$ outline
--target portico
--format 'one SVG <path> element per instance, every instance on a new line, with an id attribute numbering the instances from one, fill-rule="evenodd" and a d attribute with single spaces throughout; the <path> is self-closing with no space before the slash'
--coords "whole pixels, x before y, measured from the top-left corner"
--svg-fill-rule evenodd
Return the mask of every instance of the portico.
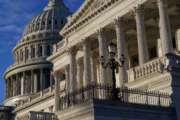
<path id="1" fill-rule="evenodd" d="M 147 75 L 151 77 L 151 73 L 153 73 L 160 70 L 159 66 L 163 65 L 164 59 L 160 59 L 158 55 L 158 51 L 163 51 L 163 56 L 167 53 L 175 52 L 175 48 L 173 48 L 173 40 L 172 33 L 175 35 L 176 28 L 170 27 L 170 23 L 173 15 L 167 11 L 171 8 L 175 8 L 175 3 L 170 1 L 162 0 L 156 0 L 150 1 L 144 0 L 140 2 L 136 0 L 128 1 L 123 1 L 119 2 L 117 6 L 113 9 L 108 8 L 105 4 L 111 3 L 113 7 L 114 3 L 110 0 L 103 4 L 97 8 L 97 12 L 88 12 L 84 15 L 79 11 L 88 11 L 86 7 L 82 8 L 76 13 L 72 16 L 64 28 L 60 33 L 64 38 L 64 40 L 58 43 L 55 47 L 54 51 L 54 55 L 48 58 L 54 65 L 54 72 L 61 71 L 67 68 L 63 66 L 69 66 L 69 73 L 70 74 L 66 73 L 67 83 L 69 87 L 65 90 L 68 92 L 71 92 L 88 85 L 93 84 L 112 85 L 112 77 L 108 69 L 103 67 L 100 63 L 100 58 L 107 61 L 108 57 L 107 45 L 112 42 L 117 45 L 117 60 L 121 63 L 122 57 L 125 57 L 125 64 L 122 66 L 118 66 L 118 71 L 117 69 L 116 74 L 117 82 L 116 80 L 117 87 L 123 87 L 136 88 L 149 89 L 148 85 L 136 85 L 136 80 L 140 80 L 135 78 L 137 74 L 135 68 L 142 69 L 142 72 L 138 72 L 139 76 Z M 90 3 L 86 2 L 85 6 L 93 7 Z M 160 47 L 157 49 L 158 38 L 160 41 Z M 60 64 L 59 60 L 62 60 L 66 62 Z M 97 14 L 102 14 L 102 16 L 98 16 Z M 149 66 L 149 63 L 151 67 L 143 67 L 145 66 Z M 152 60 L 156 62 L 150 63 Z M 96 2 L 92 3 L 96 5 Z M 91 19 L 95 17 L 95 20 Z M 171 24 L 177 24 L 176 22 Z M 133 83 L 134 87 L 131 87 Z M 147 15 L 148 11 L 150 13 Z M 132 75 L 136 74 L 135 76 Z"/>

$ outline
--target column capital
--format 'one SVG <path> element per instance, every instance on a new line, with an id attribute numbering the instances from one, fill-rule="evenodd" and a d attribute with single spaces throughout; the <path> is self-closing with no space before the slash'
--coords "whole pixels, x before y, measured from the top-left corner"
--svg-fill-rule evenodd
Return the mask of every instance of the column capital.
<path id="1" fill-rule="evenodd" d="M 125 22 L 125 18 L 123 17 L 119 17 L 114 20 L 114 25 L 119 25 L 117 26 L 121 25 L 121 23 Z"/>
<path id="2" fill-rule="evenodd" d="M 105 29 L 104 28 L 100 28 L 96 30 L 96 34 L 99 35 L 103 35 L 105 31 Z"/>
<path id="3" fill-rule="evenodd" d="M 77 48 L 75 47 L 71 47 L 67 49 L 67 53 L 70 55 L 75 55 L 77 51 Z"/>
<path id="4" fill-rule="evenodd" d="M 169 6 L 167 4 L 167 0 L 157 0 L 158 6 L 160 3 L 164 3 L 162 5 L 165 7 Z"/>
<path id="5" fill-rule="evenodd" d="M 143 14 L 145 9 L 144 6 L 140 5 L 137 5 L 137 6 L 133 8 L 133 13 L 134 11 L 136 17 L 137 14 Z"/>

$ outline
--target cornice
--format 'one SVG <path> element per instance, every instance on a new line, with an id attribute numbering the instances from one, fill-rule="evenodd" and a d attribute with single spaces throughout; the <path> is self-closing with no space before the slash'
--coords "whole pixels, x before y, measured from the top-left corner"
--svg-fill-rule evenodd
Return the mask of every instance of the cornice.
<path id="1" fill-rule="evenodd" d="M 105 3 L 95 8 L 93 9 L 95 10 L 89 10 L 85 17 L 84 18 L 84 15 L 82 19 L 83 12 L 86 12 L 88 10 L 89 6 L 92 7 L 91 5 L 94 4 L 95 4 L 96 0 L 87 0 L 77 12 L 73 15 L 65 26 L 60 33 L 63 37 L 67 36 L 71 33 L 84 25 L 89 21 L 96 17 L 101 13 L 114 5 L 115 5 L 119 2 L 122 2 L 126 0 L 99 0 L 102 1 L 102 3 Z M 78 20 L 80 21 L 77 21 Z"/>
<path id="2" fill-rule="evenodd" d="M 7 75 L 11 72 L 15 70 L 17 70 L 21 68 L 28 67 L 32 68 L 31 67 L 31 66 L 36 65 L 45 65 L 43 64 L 52 66 L 52 64 L 44 59 L 40 59 L 42 60 L 35 60 L 30 62 L 26 62 L 25 64 L 25 62 L 20 64 L 15 64 L 8 67 L 4 74 L 4 79 L 6 79 Z"/>

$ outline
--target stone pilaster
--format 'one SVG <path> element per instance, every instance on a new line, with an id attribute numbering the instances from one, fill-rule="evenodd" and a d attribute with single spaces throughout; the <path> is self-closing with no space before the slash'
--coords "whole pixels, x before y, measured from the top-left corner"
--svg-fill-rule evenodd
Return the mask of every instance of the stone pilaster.
<path id="1" fill-rule="evenodd" d="M 135 17 L 136 21 L 137 37 L 138 44 L 139 60 L 139 64 L 141 65 L 145 63 L 149 60 L 149 56 L 147 42 L 146 37 L 146 33 L 144 20 L 143 9 L 142 7 L 137 7 L 139 8 L 135 8 Z"/>
<path id="2" fill-rule="evenodd" d="M 76 49 L 75 48 L 71 48 L 70 50 L 69 48 L 69 52 L 70 64 L 70 79 L 69 88 L 69 92 L 74 92 L 72 91 L 76 90 Z"/>
<path id="3" fill-rule="evenodd" d="M 59 104 L 60 100 L 60 95 L 59 97 L 60 93 L 59 95 L 60 89 L 60 82 L 56 74 L 54 74 L 55 84 L 55 112 L 58 112 L 60 108 L 60 102 Z"/>
<path id="4" fill-rule="evenodd" d="M 43 44 L 42 47 L 42 56 L 45 57 L 47 56 L 47 49 L 45 48 L 47 48 L 45 44 Z"/>
<path id="5" fill-rule="evenodd" d="M 87 41 L 83 42 L 83 49 L 84 55 L 83 59 L 84 63 L 84 77 L 83 86 L 85 87 L 89 85 L 91 81 L 91 68 L 90 55 L 91 57 L 90 50 L 90 43 L 86 40 Z"/>
<path id="6" fill-rule="evenodd" d="M 159 24 L 160 32 L 160 38 L 162 42 L 163 50 L 164 55 L 168 53 L 172 53 L 173 51 L 172 38 L 171 33 L 171 29 L 170 25 L 169 18 L 167 10 L 167 1 L 165 0 L 158 0 L 158 4 L 159 12 L 160 20 Z"/>
<path id="7" fill-rule="evenodd" d="M 38 44 L 35 44 L 35 58 L 38 58 Z"/>
<path id="8" fill-rule="evenodd" d="M 126 47 L 125 49 L 125 35 L 123 27 L 123 22 L 122 18 L 117 18 L 119 19 L 115 20 L 115 27 L 117 39 L 117 43 L 118 59 L 120 64 L 119 71 L 119 87 L 123 87 L 125 81 L 126 83 L 127 79 L 126 72 L 126 65 L 125 67 L 126 63 L 125 65 L 126 58 L 125 60 L 126 57 L 125 52 Z"/>
<path id="9" fill-rule="evenodd" d="M 70 73 L 69 66 L 67 66 L 66 65 L 65 70 L 66 84 L 66 93 L 68 93 L 70 88 L 69 83 L 70 85 L 70 75 L 69 71 Z"/>
<path id="10" fill-rule="evenodd" d="M 53 73 L 54 72 L 50 71 L 50 87 L 52 92 L 53 88 L 53 82 L 54 76 L 53 78 Z"/>
<path id="11" fill-rule="evenodd" d="M 108 57 L 107 56 L 107 41 L 105 36 L 104 31 L 105 30 L 101 29 L 100 30 L 99 29 L 97 33 L 98 33 L 99 50 L 99 57 L 100 59 L 103 58 L 105 62 Z M 100 64 L 100 84 L 104 85 L 105 84 L 107 83 L 107 72 L 106 67 L 105 69 L 101 63 Z"/>

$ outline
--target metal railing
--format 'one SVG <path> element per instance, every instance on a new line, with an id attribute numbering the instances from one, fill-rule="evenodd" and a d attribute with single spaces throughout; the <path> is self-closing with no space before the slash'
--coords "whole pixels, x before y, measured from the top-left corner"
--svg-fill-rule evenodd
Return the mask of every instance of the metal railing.
<path id="1" fill-rule="evenodd" d="M 55 113 L 40 112 L 36 112 L 32 111 L 27 114 L 23 116 L 17 118 L 17 120 L 57 120 L 57 118 L 55 114 Z"/>
<path id="2" fill-rule="evenodd" d="M 57 120 L 56 115 L 54 113 L 40 112 L 30 112 L 29 115 L 29 120 Z"/>
<path id="3" fill-rule="evenodd" d="M 112 87 L 110 86 L 94 85 L 90 85 L 86 87 L 76 91 L 72 93 L 70 93 L 64 96 L 60 97 L 59 107 L 61 111 L 65 109 L 75 105 L 84 103 L 85 102 L 93 99 L 106 100 L 114 100 L 113 91 Z M 166 107 L 170 107 L 171 103 L 171 99 L 169 94 L 156 92 L 149 91 L 145 91 L 136 89 L 119 88 L 118 91 L 118 95 L 115 101 L 118 101 L 124 103 L 140 104 L 152 106 Z"/>

